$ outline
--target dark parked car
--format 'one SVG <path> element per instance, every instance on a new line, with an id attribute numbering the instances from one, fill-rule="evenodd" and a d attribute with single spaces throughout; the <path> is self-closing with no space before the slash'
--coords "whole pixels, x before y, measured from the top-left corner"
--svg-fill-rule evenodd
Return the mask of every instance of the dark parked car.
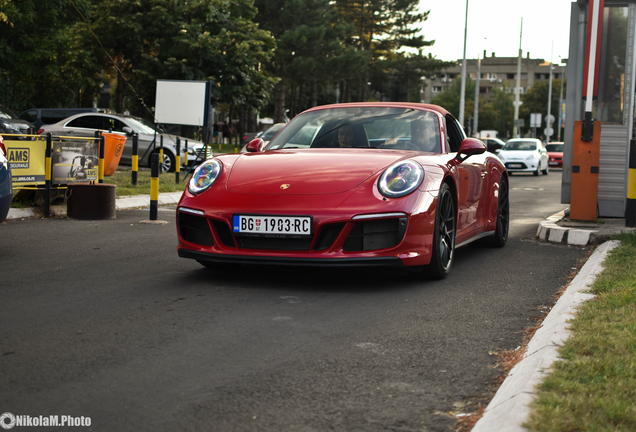
<path id="1" fill-rule="evenodd" d="M 53 124 L 65 119 L 76 114 L 92 112 L 108 113 L 115 114 L 113 110 L 105 108 L 31 108 L 21 113 L 19 118 L 27 121 L 35 125 L 36 131 L 40 129 L 43 124 Z"/>
<path id="2" fill-rule="evenodd" d="M 20 118 L 11 110 L 0 105 L 0 134 L 16 134 L 21 135 L 30 134 L 32 135 L 36 133 L 36 129 L 33 124 Z M 7 137 L 7 139 L 23 139 L 27 137 Z"/>
<path id="3" fill-rule="evenodd" d="M 506 144 L 503 141 L 497 138 L 487 138 L 481 140 L 486 144 L 487 150 L 488 151 L 492 153 L 498 154 L 499 150 Z"/>

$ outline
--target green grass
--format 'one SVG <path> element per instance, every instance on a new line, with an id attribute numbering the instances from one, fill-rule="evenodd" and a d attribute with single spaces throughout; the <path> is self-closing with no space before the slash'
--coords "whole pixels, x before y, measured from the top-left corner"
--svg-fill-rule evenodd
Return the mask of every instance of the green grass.
<path id="1" fill-rule="evenodd" d="M 117 185 L 116 192 L 117 197 L 150 194 L 150 170 L 144 169 L 138 171 L 137 185 L 132 186 L 131 167 L 119 167 L 113 175 L 104 177 L 104 183 Z M 14 197 L 11 204 L 11 208 L 22 208 L 37 207 L 41 205 L 43 201 L 43 193 L 41 189 L 37 191 L 14 189 Z M 188 178 L 182 171 L 180 174 L 180 181 L 177 185 L 174 173 L 164 173 L 160 174 L 159 185 L 159 193 L 180 192 L 184 191 Z M 212 151 L 215 155 L 226 153 L 238 153 L 243 145 L 227 144 L 210 144 Z M 52 203 L 58 203 L 61 199 L 63 202 L 63 195 L 64 189 L 59 191 L 52 191 Z"/>
<path id="2" fill-rule="evenodd" d="M 116 185 L 116 195 L 119 197 L 137 195 L 150 194 L 150 186 L 151 176 L 150 170 L 146 170 L 138 171 L 137 186 L 132 186 L 132 171 L 129 169 L 118 169 L 112 176 L 104 177 L 104 183 Z M 161 173 L 159 177 L 159 193 L 178 192 L 182 192 L 185 188 L 188 179 L 182 171 L 180 174 L 180 180 L 177 185 L 176 180 L 175 173 Z"/>
<path id="3" fill-rule="evenodd" d="M 636 431 L 636 234 L 624 234 L 618 237 L 622 244 L 611 252 L 604 263 L 604 270 L 597 278 L 590 290 L 598 297 L 583 304 L 571 324 L 572 335 L 559 350 L 561 359 L 555 363 L 552 372 L 538 388 L 539 392 L 533 403 L 527 426 L 533 431 Z"/>

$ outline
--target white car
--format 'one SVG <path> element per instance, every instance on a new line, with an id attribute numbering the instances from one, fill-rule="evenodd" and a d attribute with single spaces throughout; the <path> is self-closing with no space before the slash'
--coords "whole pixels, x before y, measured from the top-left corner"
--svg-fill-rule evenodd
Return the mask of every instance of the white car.
<path id="1" fill-rule="evenodd" d="M 549 160 L 547 152 L 543 144 L 539 139 L 529 138 L 518 138 L 509 140 L 499 152 L 498 155 L 510 174 L 517 172 L 530 172 L 537 176 L 541 173 L 547 175 L 549 171 Z"/>

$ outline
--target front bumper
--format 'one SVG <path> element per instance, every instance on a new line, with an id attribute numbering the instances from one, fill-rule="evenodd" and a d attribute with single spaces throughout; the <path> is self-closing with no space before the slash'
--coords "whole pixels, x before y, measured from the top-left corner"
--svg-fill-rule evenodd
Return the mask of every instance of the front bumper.
<path id="1" fill-rule="evenodd" d="M 204 261 L 252 264 L 315 266 L 410 266 L 425 265 L 430 262 L 435 218 L 436 198 L 428 192 L 416 192 L 407 197 L 390 200 L 384 200 L 364 191 L 356 190 L 338 194 L 285 196 L 256 194 L 233 194 L 221 186 L 218 193 L 213 194 L 206 192 L 197 198 L 185 191 L 177 209 L 178 249 L 179 256 Z M 311 238 L 297 238 L 268 236 L 255 237 L 235 235 L 232 231 L 232 217 L 236 214 L 285 215 L 311 215 L 313 227 Z"/>
<path id="2" fill-rule="evenodd" d="M 509 172 L 534 172 L 537 170 L 538 162 L 534 161 L 505 161 L 504 164 Z"/>

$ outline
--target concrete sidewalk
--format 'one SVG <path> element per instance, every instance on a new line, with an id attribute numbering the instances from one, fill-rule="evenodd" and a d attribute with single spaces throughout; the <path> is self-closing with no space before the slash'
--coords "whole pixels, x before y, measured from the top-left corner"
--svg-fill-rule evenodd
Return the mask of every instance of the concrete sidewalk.
<path id="1" fill-rule="evenodd" d="M 561 296 L 530 341 L 522 360 L 514 366 L 487 407 L 482 418 L 476 424 L 471 432 L 528 432 L 522 425 L 527 419 L 530 412 L 529 405 L 536 394 L 535 387 L 546 377 L 553 362 L 558 359 L 558 350 L 569 336 L 569 320 L 575 316 L 577 308 L 585 301 L 595 296 L 587 292 L 588 288 L 603 269 L 603 263 L 609 252 L 621 243 L 612 239 L 598 247 Z"/>
<path id="2" fill-rule="evenodd" d="M 144 208 L 150 205 L 150 195 L 138 195 L 136 196 L 129 196 L 116 199 L 116 209 Z M 43 216 L 42 210 L 35 208 L 17 209 L 11 208 L 6 219 L 17 219 L 39 217 Z M 158 201 L 158 205 L 176 205 L 184 192 L 174 192 L 172 193 L 165 193 L 159 194 Z M 66 216 L 66 205 L 54 205 L 50 207 L 51 216 Z"/>

